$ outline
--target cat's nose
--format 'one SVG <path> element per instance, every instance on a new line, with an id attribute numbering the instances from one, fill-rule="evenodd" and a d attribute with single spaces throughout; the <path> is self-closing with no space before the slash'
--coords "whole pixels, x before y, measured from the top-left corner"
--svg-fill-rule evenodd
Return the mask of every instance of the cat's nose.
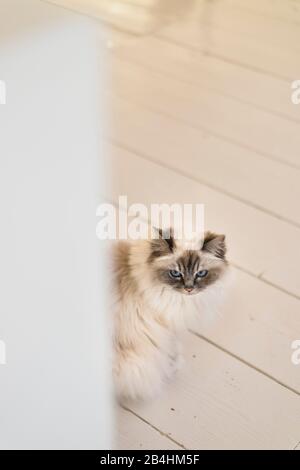
<path id="1" fill-rule="evenodd" d="M 190 292 L 193 290 L 193 287 L 185 287 L 185 291 Z"/>

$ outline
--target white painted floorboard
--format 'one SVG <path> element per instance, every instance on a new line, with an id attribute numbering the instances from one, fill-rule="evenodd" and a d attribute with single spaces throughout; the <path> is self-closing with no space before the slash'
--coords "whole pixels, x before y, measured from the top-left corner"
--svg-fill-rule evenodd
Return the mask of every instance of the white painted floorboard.
<path id="1" fill-rule="evenodd" d="M 208 89 L 225 95 L 287 118 L 300 121 L 300 115 L 299 108 L 292 103 L 290 81 L 283 80 L 252 70 L 246 69 L 240 66 L 220 60 L 184 45 L 172 42 L 162 37 L 154 36 L 147 36 L 138 40 L 134 39 L 125 42 L 115 41 L 113 52 L 116 57 L 139 64 L 151 69 L 163 72 L 168 76 L 175 77 L 186 82 L 194 84 L 203 89 Z M 299 28 L 297 25 L 298 37 L 297 45 L 299 41 Z"/>
<path id="2" fill-rule="evenodd" d="M 161 112 L 196 128 L 205 129 L 238 145 L 276 160 L 288 163 L 292 166 L 300 168 L 300 159 L 299 154 L 300 140 L 299 123 L 291 122 L 269 112 L 252 107 L 247 104 L 190 83 L 183 82 L 158 71 L 154 71 L 132 63 L 115 58 L 113 79 L 110 83 L 110 87 L 113 92 L 122 97 L 147 106 L 155 111 Z M 273 129 L 281 129 L 276 134 Z M 287 84 L 289 91 L 291 84 Z"/>
<path id="3" fill-rule="evenodd" d="M 116 419 L 117 423 L 116 427 L 115 448 L 119 450 L 166 450 L 182 450 L 182 448 L 161 432 L 155 429 L 135 415 L 131 412 L 121 408 L 116 411 Z"/>
<path id="4" fill-rule="evenodd" d="M 276 19 L 282 22 L 284 22 L 288 25 L 293 24 L 300 25 L 300 6 L 298 0 L 287 0 L 283 2 L 282 0 L 225 0 L 226 4 L 231 5 L 237 6 L 242 9 L 260 15 L 268 21 L 271 19 Z M 275 34 L 275 30 L 273 34 Z"/>
<path id="5" fill-rule="evenodd" d="M 187 362 L 174 383 L 169 385 L 159 400 L 146 404 L 133 406 L 134 411 L 144 419 L 150 422 L 188 449 L 294 449 L 298 442 L 299 435 L 300 403 L 299 397 L 254 370 L 195 336 L 191 335 L 186 341 L 185 351 Z"/>
<path id="6" fill-rule="evenodd" d="M 298 54 L 292 48 L 282 44 L 270 44 L 263 35 L 259 36 L 258 32 L 254 30 L 251 36 L 242 32 L 237 32 L 230 28 L 226 29 L 222 27 L 213 25 L 202 24 L 196 21 L 190 21 L 186 22 L 178 22 L 167 26 L 159 32 L 159 36 L 166 38 L 177 43 L 189 46 L 205 53 L 206 55 L 218 58 L 229 63 L 233 63 L 242 66 L 251 70 L 255 70 L 285 80 L 294 80 L 297 75 L 298 67 L 294 56 Z M 273 36 L 276 37 L 276 29 Z"/>
<path id="7" fill-rule="evenodd" d="M 204 130 L 196 129 L 165 115 L 160 114 L 141 105 L 135 104 L 127 100 L 111 95 L 109 101 L 112 112 L 113 120 L 110 127 L 111 137 L 117 142 L 166 166 L 173 168 L 218 190 L 287 221 L 300 227 L 300 212 L 296 209 L 300 198 L 300 169 L 292 168 L 281 162 L 273 161 L 248 149 L 239 147 Z M 157 138 L 162 128 L 164 129 L 164 139 Z"/>

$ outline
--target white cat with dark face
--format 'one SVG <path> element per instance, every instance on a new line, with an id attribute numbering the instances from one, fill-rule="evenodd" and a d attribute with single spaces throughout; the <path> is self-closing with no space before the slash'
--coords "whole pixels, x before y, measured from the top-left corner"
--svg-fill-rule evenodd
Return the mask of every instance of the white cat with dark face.
<path id="1" fill-rule="evenodd" d="M 113 371 L 117 394 L 120 399 L 143 399 L 155 395 L 178 368 L 182 361 L 179 352 L 178 334 L 180 329 L 185 328 L 188 312 L 197 310 L 201 316 L 201 305 L 213 302 L 223 284 L 228 267 L 226 253 L 225 236 L 207 232 L 202 240 L 176 240 L 170 231 L 167 239 L 161 230 L 157 240 L 141 240 L 133 242 L 119 242 L 115 248 L 114 265 L 114 282 L 116 297 L 114 308 L 114 358 Z"/>

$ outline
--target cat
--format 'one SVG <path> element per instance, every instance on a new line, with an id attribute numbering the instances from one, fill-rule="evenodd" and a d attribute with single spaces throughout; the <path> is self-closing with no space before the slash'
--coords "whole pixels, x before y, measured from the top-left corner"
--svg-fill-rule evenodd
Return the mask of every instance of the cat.
<path id="1" fill-rule="evenodd" d="M 118 241 L 114 251 L 114 281 L 115 291 L 113 349 L 114 354 L 113 367 L 113 376 L 118 399 L 122 402 L 129 400 L 146 399 L 156 396 L 162 387 L 181 366 L 182 359 L 178 337 L 180 330 L 186 327 L 186 318 L 193 309 L 200 316 L 204 298 L 211 309 L 214 295 L 222 286 L 228 267 L 226 252 L 225 236 L 206 231 L 204 237 L 191 240 L 176 240 L 173 231 L 169 229 L 167 238 L 160 229 L 158 239 L 131 241 Z"/>

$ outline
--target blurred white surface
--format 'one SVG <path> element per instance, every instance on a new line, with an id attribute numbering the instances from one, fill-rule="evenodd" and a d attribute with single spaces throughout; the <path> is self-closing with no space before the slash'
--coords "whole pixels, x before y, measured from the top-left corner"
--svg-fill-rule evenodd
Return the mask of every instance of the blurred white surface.
<path id="1" fill-rule="evenodd" d="M 6 81 L 7 103 L 0 107 L 0 211 L 1 215 L 0 276 L 1 291 L 0 304 L 0 338 L 6 344 L 7 364 L 0 366 L 0 449 L 67 449 L 110 448 L 111 422 L 108 375 L 107 342 L 104 295 L 101 291 L 103 260 L 95 234 L 96 221 L 95 212 L 104 178 L 99 137 L 101 128 L 101 103 L 99 91 L 104 64 L 99 60 L 98 27 L 89 19 L 37 0 L 0 0 L 0 79 Z"/>

